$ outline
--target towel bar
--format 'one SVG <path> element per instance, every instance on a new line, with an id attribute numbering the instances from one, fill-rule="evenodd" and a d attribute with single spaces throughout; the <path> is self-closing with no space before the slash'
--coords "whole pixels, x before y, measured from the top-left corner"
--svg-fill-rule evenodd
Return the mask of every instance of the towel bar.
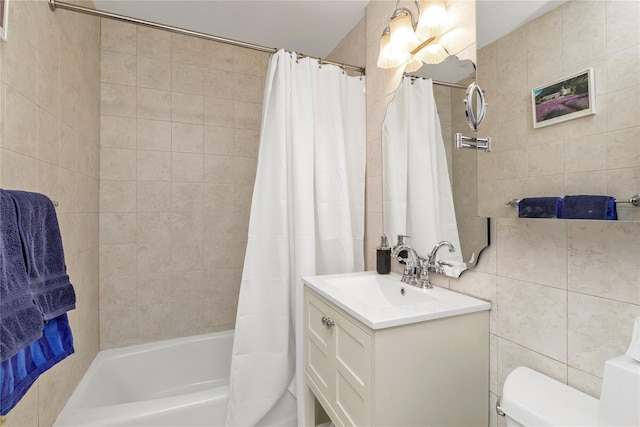
<path id="1" fill-rule="evenodd" d="M 636 207 L 640 207 L 640 194 L 637 194 L 626 200 L 617 200 L 614 202 L 619 203 L 630 204 Z M 512 200 L 505 202 L 505 205 L 513 207 L 517 207 L 519 205 L 520 199 L 512 199 Z"/>

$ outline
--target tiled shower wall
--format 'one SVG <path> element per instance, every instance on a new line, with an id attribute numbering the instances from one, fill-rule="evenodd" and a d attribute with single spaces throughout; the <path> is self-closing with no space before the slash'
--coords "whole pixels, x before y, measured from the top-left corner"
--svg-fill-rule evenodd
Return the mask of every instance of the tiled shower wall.
<path id="1" fill-rule="evenodd" d="M 68 313 L 74 338 L 75 353 L 41 376 L 20 402 L 6 417 L 7 427 L 30 426 L 50 426 L 99 350 L 98 281 L 99 104 L 100 42 L 100 21 L 95 18 L 59 10 L 52 12 L 46 0 L 34 1 L 9 1 L 8 41 L 0 43 L 0 188 L 39 192 L 58 202 L 57 214 L 60 225 L 67 269 L 77 297 L 77 308 Z M 92 2 L 77 2 L 87 7 L 93 7 Z"/>
<path id="2" fill-rule="evenodd" d="M 268 54 L 119 22 L 102 20 L 100 148 L 100 332 L 101 349 L 234 328 L 258 150 L 264 76 L 268 63 Z"/>
<path id="3" fill-rule="evenodd" d="M 538 220 L 492 219 L 491 244 L 482 254 L 477 267 L 456 279 L 437 276 L 436 284 L 493 301 L 490 325 L 490 404 L 491 426 L 501 424 L 493 409 L 507 375 L 517 366 L 528 366 L 595 396 L 599 395 L 604 361 L 625 352 L 630 340 L 634 318 L 640 314 L 640 222 Z M 632 177 L 619 180 L 618 184 L 627 186 L 624 198 L 640 191 L 637 181 L 638 160 L 639 90 L 638 86 L 640 42 L 639 37 L 640 2 L 573 0 L 478 52 L 478 79 L 499 77 L 500 83 L 511 77 L 520 84 L 496 95 L 488 84 L 488 124 L 495 120 L 497 126 L 483 126 L 480 136 L 497 137 L 500 147 L 493 153 L 484 153 L 493 164 L 486 173 L 502 174 L 499 161 L 510 137 L 514 146 L 510 156 L 520 168 L 510 170 L 519 173 L 535 166 L 534 170 L 566 164 L 579 175 L 568 183 L 586 185 L 583 190 L 600 191 L 616 181 L 607 179 L 616 174 L 587 167 L 618 159 L 618 175 Z M 380 33 L 396 2 L 370 1 L 366 15 L 367 116 L 367 138 L 366 264 L 369 271 L 375 266 L 375 248 L 382 229 L 381 211 L 380 130 L 387 104 L 391 101 L 402 70 L 380 70 L 376 66 Z M 557 74 L 548 76 L 553 79 L 576 70 L 568 65 L 569 60 L 579 60 L 575 67 L 595 65 L 600 97 L 598 115 L 533 131 L 530 116 L 530 91 L 533 83 L 526 79 L 546 66 L 556 69 Z M 563 134 L 567 128 L 574 133 L 559 158 L 551 155 L 557 148 L 551 135 Z M 525 180 L 531 184 L 554 181 L 537 172 Z M 617 152 L 624 143 L 630 150 L 625 158 L 604 155 Z M 610 126 L 616 127 L 611 139 L 602 135 Z M 457 4 L 472 8 L 474 3 L 457 0 Z M 508 114 L 517 114 L 516 120 L 500 120 Z M 552 40 L 547 36 L 554 31 L 560 31 Z M 593 132 L 594 119 L 601 128 Z M 344 54 L 341 60 L 349 62 L 349 56 Z M 601 50 L 605 42 L 611 50 Z M 570 56 L 566 60 L 559 48 Z"/>

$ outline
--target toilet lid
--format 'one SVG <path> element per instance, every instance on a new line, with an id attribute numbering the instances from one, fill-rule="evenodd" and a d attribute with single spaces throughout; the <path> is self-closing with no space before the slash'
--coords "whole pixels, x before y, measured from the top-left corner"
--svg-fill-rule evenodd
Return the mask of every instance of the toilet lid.
<path id="1" fill-rule="evenodd" d="M 598 400 L 586 394 L 526 367 L 519 367 L 510 373 L 505 382 L 501 399 L 501 407 L 507 416 L 525 426 L 568 426 L 585 427 L 598 425 Z"/>

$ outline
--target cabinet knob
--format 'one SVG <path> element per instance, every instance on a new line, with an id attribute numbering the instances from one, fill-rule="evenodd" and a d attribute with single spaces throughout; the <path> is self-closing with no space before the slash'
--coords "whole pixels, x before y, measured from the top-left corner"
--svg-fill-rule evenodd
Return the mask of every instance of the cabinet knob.
<path id="1" fill-rule="evenodd" d="M 322 325 L 326 327 L 328 329 L 332 328 L 335 324 L 335 322 L 327 316 L 322 316 L 321 321 Z"/>

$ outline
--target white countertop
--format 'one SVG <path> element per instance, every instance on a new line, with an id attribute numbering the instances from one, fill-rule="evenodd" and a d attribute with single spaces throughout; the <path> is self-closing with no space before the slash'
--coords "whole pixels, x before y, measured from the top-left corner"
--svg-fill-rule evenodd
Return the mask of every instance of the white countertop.
<path id="1" fill-rule="evenodd" d="M 431 289 L 423 289 L 400 282 L 399 274 L 380 275 L 373 271 L 364 272 L 305 277 L 302 278 L 304 284 L 336 305 L 372 329 L 380 329 L 492 309 L 491 303 L 436 286 Z"/>

